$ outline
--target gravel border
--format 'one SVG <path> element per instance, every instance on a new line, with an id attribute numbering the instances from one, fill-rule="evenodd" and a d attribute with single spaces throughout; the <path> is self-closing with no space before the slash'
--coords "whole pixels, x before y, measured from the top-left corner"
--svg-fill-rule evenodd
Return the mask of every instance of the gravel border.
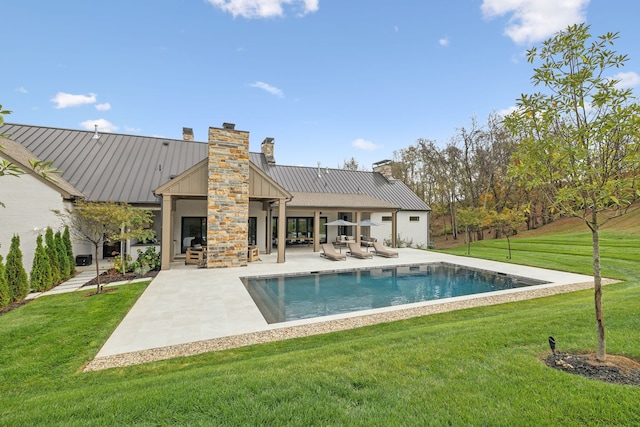
<path id="1" fill-rule="evenodd" d="M 118 367 L 124 367 L 162 360 L 236 348 L 257 344 L 346 330 L 381 323 L 390 322 L 439 313 L 469 308 L 499 304 L 542 297 L 592 288 L 593 281 L 580 283 L 529 290 L 492 296 L 480 296 L 475 298 L 459 301 L 442 303 L 372 314 L 295 326 L 285 327 L 277 327 L 268 330 L 177 345 L 140 351 L 97 358 L 91 361 L 83 368 L 83 372 L 96 371 Z M 619 281 L 603 279 L 602 285 L 616 283 Z"/>

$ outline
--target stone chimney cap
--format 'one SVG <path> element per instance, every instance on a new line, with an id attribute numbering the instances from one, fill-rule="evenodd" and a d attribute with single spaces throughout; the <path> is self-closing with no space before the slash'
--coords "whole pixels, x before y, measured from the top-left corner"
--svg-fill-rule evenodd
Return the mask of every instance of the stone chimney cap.
<path id="1" fill-rule="evenodd" d="M 191 128 L 183 127 L 183 134 L 188 135 L 193 135 L 193 129 Z"/>
<path id="2" fill-rule="evenodd" d="M 223 129 L 230 130 L 234 130 L 235 128 L 235 124 L 233 123 L 228 123 L 226 122 L 222 124 Z"/>
<path id="3" fill-rule="evenodd" d="M 269 144 L 273 143 L 274 139 L 275 138 L 270 137 L 266 137 L 263 141 L 262 144 Z"/>
<path id="4" fill-rule="evenodd" d="M 383 166 L 391 163 L 392 161 L 389 159 L 385 159 L 387 160 L 383 160 L 373 163 L 373 167 Z"/>

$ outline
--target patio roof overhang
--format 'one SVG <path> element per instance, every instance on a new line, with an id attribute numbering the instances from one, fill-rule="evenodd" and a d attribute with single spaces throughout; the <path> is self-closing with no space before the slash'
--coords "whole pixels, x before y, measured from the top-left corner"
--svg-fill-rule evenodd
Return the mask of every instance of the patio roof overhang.
<path id="1" fill-rule="evenodd" d="M 365 194 L 320 193 L 292 192 L 292 198 L 287 204 L 287 208 L 338 210 L 383 211 L 395 211 L 401 208 L 387 202 Z"/>

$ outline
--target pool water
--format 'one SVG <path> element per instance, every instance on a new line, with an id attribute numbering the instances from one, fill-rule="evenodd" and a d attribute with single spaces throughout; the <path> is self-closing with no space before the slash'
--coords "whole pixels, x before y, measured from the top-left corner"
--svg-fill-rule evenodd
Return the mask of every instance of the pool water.
<path id="1" fill-rule="evenodd" d="M 242 279 L 248 291 L 268 323 L 276 323 L 373 309 L 496 291 L 541 284 L 546 282 L 533 279 L 513 276 L 444 263 L 408 265 L 300 275 L 249 277 Z"/>

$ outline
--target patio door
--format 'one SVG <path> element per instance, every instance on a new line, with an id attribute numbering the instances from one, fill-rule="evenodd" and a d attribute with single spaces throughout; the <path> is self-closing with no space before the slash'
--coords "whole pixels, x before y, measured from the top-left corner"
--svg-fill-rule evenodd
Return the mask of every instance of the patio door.
<path id="1" fill-rule="evenodd" d="M 194 239 L 196 239 L 196 244 L 199 240 L 201 244 L 206 244 L 207 218 L 205 217 L 182 217 L 181 234 L 181 253 L 185 253 L 187 248 L 193 244 Z"/>

